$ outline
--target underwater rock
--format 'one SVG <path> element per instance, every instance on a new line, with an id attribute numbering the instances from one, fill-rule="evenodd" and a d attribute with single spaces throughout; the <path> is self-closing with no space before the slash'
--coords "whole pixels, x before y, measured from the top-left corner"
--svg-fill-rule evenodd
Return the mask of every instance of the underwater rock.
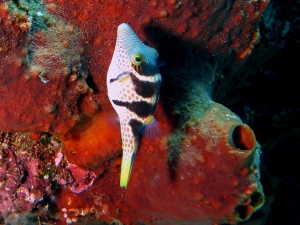
<path id="1" fill-rule="evenodd" d="M 91 186 L 95 179 L 96 175 L 75 165 L 68 163 L 66 159 L 61 152 L 62 144 L 56 137 L 46 134 L 42 134 L 38 142 L 31 139 L 30 134 L 21 132 L 11 133 L 1 133 L 0 138 L 0 174 L 1 178 L 0 187 L 0 220 L 4 220 L 8 223 L 12 220 L 22 220 L 22 218 L 37 223 L 45 220 L 49 222 L 57 220 L 60 215 L 57 213 L 55 205 L 55 197 L 60 188 L 69 190 L 73 193 L 78 193 L 87 189 Z"/>
<path id="2" fill-rule="evenodd" d="M 79 97 L 83 94 L 88 92 L 88 87 L 85 81 L 87 75 L 83 68 L 81 63 L 83 50 L 79 42 L 79 38 L 73 27 L 65 23 L 60 19 L 54 17 L 45 10 L 42 5 L 33 1 L 9 1 L 0 5 L 1 22 L 0 29 L 1 40 L 0 43 L 0 93 L 1 97 L 0 106 L 0 131 L 15 131 L 19 130 L 35 132 L 50 132 L 59 135 L 63 135 L 73 127 L 80 117 L 77 104 Z"/>
<path id="3" fill-rule="evenodd" d="M 68 136 L 67 140 L 64 141 L 64 153 L 70 162 L 79 166 L 91 169 L 95 169 L 105 162 L 119 156 L 120 154 L 120 128 L 117 119 L 117 115 L 111 111 L 107 111 L 95 116 L 89 121 L 89 125 L 87 129 L 79 130 L 71 132 Z"/>
<path id="4" fill-rule="evenodd" d="M 0 62 L 2 66 L 0 70 L 1 100 L 1 108 L 0 130 L 4 131 L 23 130 L 34 132 L 46 131 L 61 137 L 81 122 L 85 123 L 85 119 L 94 115 L 100 108 L 105 110 L 108 104 L 107 100 L 104 75 L 107 70 L 113 50 L 116 27 L 123 21 L 128 22 L 142 39 L 159 51 L 161 56 L 169 66 L 185 63 L 188 51 L 206 52 L 206 57 L 212 57 L 215 62 L 210 62 L 217 66 L 216 71 L 222 69 L 224 57 L 228 57 L 237 62 L 249 55 L 253 47 L 260 40 L 257 25 L 269 1 L 219 1 L 215 2 L 205 1 L 151 1 L 147 3 L 137 4 L 129 1 L 115 4 L 100 2 L 84 2 L 46 1 L 44 5 L 34 1 L 5 1 L 1 4 L 0 11 L 2 19 L 1 32 Z M 86 55 L 86 60 L 82 56 L 84 51 Z M 174 46 L 180 46 L 175 52 Z M 85 83 L 86 77 L 90 87 Z M 87 79 L 87 68 L 90 75 Z"/>
<path id="5" fill-rule="evenodd" d="M 136 224 L 140 221 L 152 224 L 188 224 L 217 224 L 224 223 L 235 224 L 249 218 L 253 212 L 260 208 L 264 202 L 264 196 L 260 182 L 259 167 L 259 159 L 260 147 L 256 141 L 252 130 L 246 125 L 234 114 L 222 105 L 215 103 L 211 103 L 198 118 L 190 119 L 182 128 L 182 133 L 177 135 L 180 146 L 171 146 L 167 135 L 160 140 L 151 140 L 143 139 L 134 164 L 129 184 L 126 190 L 119 187 L 119 168 L 120 162 L 116 164 L 111 163 L 107 170 L 100 176 L 90 188 L 90 192 L 83 192 L 79 195 L 74 195 L 69 189 L 63 189 L 57 198 L 57 208 L 74 211 L 68 214 L 73 218 L 83 210 L 87 211 L 83 218 L 96 218 L 106 221 L 119 220 L 126 224 Z"/>
<path id="6" fill-rule="evenodd" d="M 40 144 L 59 136 L 64 143 L 51 143 L 51 149 L 43 145 L 35 151 L 43 153 L 39 161 L 41 176 L 60 187 L 51 205 L 56 205 L 59 214 L 53 219 L 57 223 L 78 223 L 89 219 L 127 224 L 136 224 L 140 222 L 156 224 L 200 224 L 237 223 L 248 219 L 265 201 L 259 180 L 259 147 L 251 129 L 234 114 L 221 105 L 213 102 L 211 97 L 215 83 L 222 77 L 222 70 L 232 71 L 248 56 L 259 39 L 258 23 L 269 1 L 188 1 L 151 1 L 138 4 L 133 1 L 84 1 L 49 0 L 44 2 L 19 0 L 21 1 L 2 1 L 0 7 L 1 22 L 0 71 L 0 131 L 30 131 L 33 140 Z M 142 139 L 127 190 L 119 188 L 119 179 L 121 144 L 119 127 L 110 120 L 112 109 L 107 98 L 106 75 L 113 51 L 117 26 L 126 21 L 146 44 L 156 48 L 166 65 L 161 69 L 163 82 L 161 98 L 154 115 L 162 129 L 163 136 L 157 140 Z M 73 164 L 82 167 L 83 176 L 76 176 L 66 167 Z M 20 200 L 27 190 L 21 189 Z M 40 138 L 40 132 L 51 132 Z M 71 185 L 80 185 L 79 192 Z M 85 184 L 84 178 L 90 174 Z"/>
<path id="7" fill-rule="evenodd" d="M 27 157 L 31 155 L 26 151 L 22 150 L 16 151 L 16 148 L 12 146 L 5 147 L 5 140 L 3 141 L 0 151 L 0 174 L 1 178 L 0 191 L 0 216 L 3 217 L 8 215 L 8 214 L 20 212 L 30 212 L 39 202 L 43 200 L 43 195 L 51 195 L 51 183 L 44 179 L 39 176 L 39 160 L 33 157 Z M 3 138 L 7 140 L 8 136 Z"/>
<path id="8" fill-rule="evenodd" d="M 92 185 L 96 177 L 95 173 L 88 171 L 78 167 L 78 166 L 74 164 L 70 164 L 65 168 L 69 171 L 70 171 L 75 180 L 74 181 L 70 186 L 71 191 L 75 193 L 80 193 L 85 190 Z"/>

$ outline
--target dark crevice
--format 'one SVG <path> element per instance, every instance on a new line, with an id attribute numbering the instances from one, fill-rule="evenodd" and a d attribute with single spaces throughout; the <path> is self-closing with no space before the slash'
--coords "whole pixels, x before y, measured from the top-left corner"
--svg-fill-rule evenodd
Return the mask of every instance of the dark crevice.
<path id="1" fill-rule="evenodd" d="M 250 203 L 254 208 L 258 208 L 263 205 L 264 201 L 264 197 L 261 193 L 257 192 L 255 192 L 251 197 L 251 203 Z"/>
<path id="2" fill-rule="evenodd" d="M 21 180 L 21 184 L 24 184 L 26 182 L 28 175 L 29 177 L 28 170 L 24 170 L 24 174 Z"/>

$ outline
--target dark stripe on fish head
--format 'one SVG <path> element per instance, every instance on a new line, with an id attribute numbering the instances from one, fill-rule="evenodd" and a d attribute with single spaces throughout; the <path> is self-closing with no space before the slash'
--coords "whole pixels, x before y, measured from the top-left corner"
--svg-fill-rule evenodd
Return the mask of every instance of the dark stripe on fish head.
<path id="1" fill-rule="evenodd" d="M 158 73 L 160 73 L 159 68 L 157 61 L 158 55 L 157 51 L 153 48 L 147 46 L 143 44 L 143 46 L 140 46 L 133 49 L 129 55 L 130 57 L 132 68 L 139 74 L 145 76 L 152 76 Z"/>
<path id="2" fill-rule="evenodd" d="M 146 76 L 151 76 L 155 74 L 160 72 L 158 67 L 157 64 L 151 64 L 146 62 L 142 62 L 140 65 L 136 65 L 132 64 L 132 67 L 138 74 Z"/>

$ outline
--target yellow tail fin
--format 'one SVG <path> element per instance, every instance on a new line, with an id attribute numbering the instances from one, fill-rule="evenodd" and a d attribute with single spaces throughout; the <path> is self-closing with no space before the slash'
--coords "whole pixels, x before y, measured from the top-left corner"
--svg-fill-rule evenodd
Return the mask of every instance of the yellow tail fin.
<path id="1" fill-rule="evenodd" d="M 120 186 L 123 187 L 127 188 L 127 187 L 129 180 L 131 172 L 133 162 L 134 158 L 133 155 L 135 153 L 127 153 L 123 152 L 121 168 L 120 182 Z"/>

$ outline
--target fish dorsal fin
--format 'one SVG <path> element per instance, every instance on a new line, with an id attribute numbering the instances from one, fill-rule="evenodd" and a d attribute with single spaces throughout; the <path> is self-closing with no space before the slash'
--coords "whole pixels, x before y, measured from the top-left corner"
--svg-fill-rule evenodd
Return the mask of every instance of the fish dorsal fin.
<path id="1" fill-rule="evenodd" d="M 157 61 L 158 67 L 161 67 L 166 65 L 166 63 L 162 61 Z"/>

